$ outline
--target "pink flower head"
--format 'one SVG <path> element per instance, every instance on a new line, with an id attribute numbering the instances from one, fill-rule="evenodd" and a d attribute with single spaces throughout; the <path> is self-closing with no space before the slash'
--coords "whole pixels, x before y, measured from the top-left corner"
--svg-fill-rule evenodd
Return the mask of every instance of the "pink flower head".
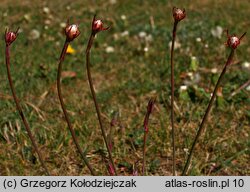
<path id="1" fill-rule="evenodd" d="M 92 22 L 92 32 L 94 35 L 99 32 L 102 31 L 109 29 L 109 27 L 104 28 L 103 25 L 103 24 L 102 20 L 98 19 L 96 19 L 96 15 L 95 15 Z"/>
<path id="2" fill-rule="evenodd" d="M 174 7 L 173 8 L 173 15 L 175 22 L 178 22 L 182 20 L 186 17 L 185 9 L 181 9 Z"/>
<path id="3" fill-rule="evenodd" d="M 235 49 L 239 46 L 237 45 L 240 45 L 240 40 L 245 36 L 246 32 L 239 38 L 235 35 L 230 36 L 228 32 L 228 30 L 226 30 L 227 35 L 227 39 L 228 37 L 226 44 L 225 42 L 226 46 L 233 48 L 231 49 Z"/>
<path id="4" fill-rule="evenodd" d="M 77 37 L 81 34 L 80 33 L 79 26 L 76 24 L 72 24 L 70 25 L 68 24 L 65 29 L 65 34 L 67 38 L 67 41 L 72 41 Z"/>
<path id="5" fill-rule="evenodd" d="M 18 35 L 18 33 L 19 27 L 15 32 L 11 31 L 10 31 L 7 29 L 6 28 L 5 35 L 5 39 L 6 45 L 10 45 L 13 41 L 14 42 Z"/>

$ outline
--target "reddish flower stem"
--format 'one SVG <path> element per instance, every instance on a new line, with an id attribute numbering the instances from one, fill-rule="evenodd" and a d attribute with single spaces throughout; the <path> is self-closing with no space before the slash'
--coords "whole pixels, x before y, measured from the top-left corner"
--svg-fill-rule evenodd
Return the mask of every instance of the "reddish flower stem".
<path id="1" fill-rule="evenodd" d="M 60 102 L 65 118 L 66 121 L 74 142 L 79 153 L 80 153 L 81 157 L 82 158 L 84 162 L 87 166 L 92 175 L 95 175 L 95 171 L 94 173 L 92 166 L 89 163 L 85 155 L 82 151 L 80 146 L 77 140 L 77 138 L 75 132 L 68 116 L 67 110 L 66 110 L 62 95 L 61 90 L 61 78 L 62 64 L 64 60 L 69 43 L 70 42 L 66 39 L 60 56 L 58 69 L 57 80 L 57 86 L 58 94 Z"/>
<path id="2" fill-rule="evenodd" d="M 174 56 L 174 47 L 176 35 L 176 33 L 178 21 L 175 21 L 174 24 L 172 34 L 172 38 L 171 55 L 171 118 L 172 134 L 171 132 L 172 140 L 172 172 L 174 177 L 176 175 L 175 170 L 175 163 L 176 165 L 175 158 L 175 153 L 176 149 L 175 148 L 175 135 L 174 118 L 174 64 L 173 60 Z"/>
<path id="3" fill-rule="evenodd" d="M 98 118 L 99 123 L 104 141 L 108 152 L 109 158 L 109 159 L 113 167 L 113 169 L 116 176 L 117 174 L 116 170 L 114 164 L 114 163 L 111 152 L 110 148 L 109 148 L 107 140 L 105 131 L 103 125 L 101 117 L 101 113 L 99 107 L 96 97 L 95 90 L 94 90 L 92 78 L 90 68 L 90 58 L 89 60 L 90 55 L 90 51 L 95 37 L 95 33 L 93 32 L 92 32 L 89 38 L 88 44 L 86 50 L 86 60 L 87 72 L 89 84 L 93 100 L 95 105 L 96 111 Z"/>
<path id="4" fill-rule="evenodd" d="M 146 157 L 145 158 L 146 154 L 146 142 L 147 138 L 148 130 L 144 130 L 144 134 L 143 145 L 143 160 L 142 173 L 143 177 L 145 175 L 145 171 Z"/>
<path id="5" fill-rule="evenodd" d="M 8 79 L 9 83 L 12 93 L 14 100 L 16 104 L 16 107 L 23 122 L 29 137 L 36 152 L 38 156 L 40 162 L 46 174 L 47 175 L 49 176 L 50 174 L 44 162 L 41 154 L 38 148 L 37 144 L 33 135 L 32 135 L 30 127 L 25 117 L 21 107 L 18 99 L 16 95 L 12 80 L 10 72 L 10 45 L 8 44 L 6 44 L 6 50 L 5 54 L 6 58 L 6 63 Z"/>
<path id="6" fill-rule="evenodd" d="M 144 135 L 143 150 L 143 160 L 142 173 L 143 177 L 145 175 L 145 171 L 146 157 L 146 142 L 149 129 L 148 127 L 149 125 L 149 117 L 153 110 L 154 105 L 156 98 L 151 98 L 148 103 L 147 109 L 147 113 L 145 114 L 143 128 L 144 126 Z"/>
<path id="7" fill-rule="evenodd" d="M 219 85 L 223 77 L 226 72 L 227 68 L 232 62 L 234 54 L 235 49 L 231 49 L 231 52 L 225 65 L 220 75 L 215 87 L 211 98 L 209 102 L 209 104 L 203 117 L 202 121 L 200 125 L 193 143 L 187 160 L 183 171 L 182 174 L 182 176 L 185 176 L 189 167 L 191 160 L 191 159 L 193 155 L 194 149 L 199 138 L 204 129 L 204 125 L 206 121 L 210 111 L 213 103 L 216 96 L 217 91 L 219 87 Z"/>

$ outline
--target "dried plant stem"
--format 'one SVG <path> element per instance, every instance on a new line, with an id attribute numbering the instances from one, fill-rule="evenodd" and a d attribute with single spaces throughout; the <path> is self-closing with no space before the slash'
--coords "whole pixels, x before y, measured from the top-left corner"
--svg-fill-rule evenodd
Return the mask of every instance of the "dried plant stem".
<path id="1" fill-rule="evenodd" d="M 41 154 L 36 143 L 35 139 L 32 134 L 28 123 L 25 117 L 21 107 L 18 99 L 16 95 L 12 80 L 10 72 L 10 46 L 8 45 L 6 45 L 6 62 L 7 72 L 9 83 L 16 106 L 20 116 L 23 122 L 29 137 L 35 150 L 38 155 L 38 157 L 42 166 L 45 171 L 46 175 L 50 175 L 50 174 L 44 162 Z"/>
<path id="2" fill-rule="evenodd" d="M 72 125 L 69 119 L 67 111 L 65 107 L 65 106 L 62 95 L 61 90 L 61 78 L 62 64 L 64 60 L 69 43 L 66 39 L 60 57 L 58 69 L 57 80 L 57 86 L 58 94 L 61 106 L 67 123 L 74 142 L 78 151 L 80 154 L 85 164 L 86 164 L 92 175 L 95 175 L 95 172 L 94 172 L 85 155 L 82 151 L 80 146 L 77 140 L 77 138 Z"/>
<path id="3" fill-rule="evenodd" d="M 174 47 L 176 35 L 177 26 L 178 22 L 175 21 L 174 23 L 172 35 L 172 39 L 171 54 L 171 118 L 172 134 L 172 161 L 173 165 L 172 166 L 172 171 L 174 177 L 176 175 L 175 170 L 175 150 L 175 135 L 174 118 L 174 64 L 173 60 L 174 54 Z"/>
<path id="4" fill-rule="evenodd" d="M 217 91 L 219 87 L 219 85 L 223 77 L 226 72 L 227 68 L 232 62 L 234 54 L 235 49 L 232 49 L 227 61 L 222 71 L 214 89 L 212 96 L 209 102 L 209 104 L 203 117 L 202 121 L 200 125 L 193 143 L 191 149 L 183 171 L 182 174 L 182 176 L 185 176 L 187 173 L 188 168 L 190 164 L 191 160 L 194 150 L 196 144 L 201 134 L 204 129 L 204 125 L 207 119 L 209 113 L 211 109 L 213 103 L 216 96 Z"/>
<path id="5" fill-rule="evenodd" d="M 110 148 L 109 148 L 105 132 L 101 118 L 101 114 L 98 103 L 97 102 L 95 91 L 93 85 L 90 68 L 90 61 L 89 56 L 90 58 L 90 52 L 95 36 L 95 34 L 93 33 L 91 33 L 86 50 L 86 58 L 87 72 L 89 84 L 91 92 L 95 106 L 98 118 L 99 123 L 106 147 L 108 152 L 109 158 L 113 167 L 116 176 L 117 174 L 116 170 L 114 164 L 114 163 L 111 152 Z"/>

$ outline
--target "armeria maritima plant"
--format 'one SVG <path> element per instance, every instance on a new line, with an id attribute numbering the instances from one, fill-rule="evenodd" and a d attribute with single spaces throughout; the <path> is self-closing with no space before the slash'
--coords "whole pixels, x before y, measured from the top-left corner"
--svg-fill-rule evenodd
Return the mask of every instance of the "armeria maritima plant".
<path id="1" fill-rule="evenodd" d="M 78 151 L 80 154 L 85 164 L 86 164 L 92 175 L 95 175 L 95 173 L 92 167 L 89 163 L 78 142 L 77 139 L 75 132 L 68 116 L 68 115 L 63 99 L 61 91 L 61 78 L 62 64 L 64 60 L 66 53 L 68 47 L 70 42 L 80 35 L 80 33 L 78 25 L 75 24 L 69 25 L 69 23 L 68 23 L 65 29 L 65 31 L 66 39 L 60 56 L 58 69 L 57 80 L 57 86 L 58 94 L 61 106 L 67 123 L 74 142 Z"/>
<path id="2" fill-rule="evenodd" d="M 36 142 L 34 136 L 33 136 L 29 125 L 25 117 L 18 99 L 16 95 L 12 80 L 10 70 L 10 46 L 16 39 L 18 35 L 18 29 L 14 32 L 6 29 L 5 34 L 6 52 L 5 51 L 6 62 L 7 72 L 9 83 L 14 100 L 16 104 L 16 107 L 23 122 L 29 137 L 34 148 L 37 154 L 42 166 L 45 171 L 46 174 L 49 175 L 51 175 L 50 174 L 43 160 L 42 155 L 39 150 Z"/>
<path id="3" fill-rule="evenodd" d="M 147 110 L 146 115 L 145 113 L 143 128 L 144 126 L 144 132 L 143 149 L 143 162 L 142 173 L 143 177 L 145 175 L 145 171 L 146 157 L 146 144 L 147 136 L 149 129 L 149 118 L 151 113 L 152 113 L 154 106 L 154 105 L 156 98 L 151 98 L 148 103 Z"/>
<path id="4" fill-rule="evenodd" d="M 101 130 L 102 135 L 104 139 L 105 144 L 108 152 L 110 162 L 111 162 L 110 166 L 114 166 L 111 168 L 115 174 L 116 176 L 117 174 L 115 167 L 111 152 L 110 148 L 108 145 L 108 143 L 102 121 L 100 109 L 96 98 L 96 94 L 94 88 L 91 74 L 90 65 L 90 51 L 93 44 L 94 39 L 97 33 L 109 29 L 109 27 L 105 28 L 104 26 L 103 28 L 103 23 L 101 20 L 97 19 L 96 18 L 96 14 L 93 18 L 92 23 L 92 30 L 89 39 L 88 44 L 86 50 L 86 58 L 87 74 L 90 88 L 92 96 L 95 106 L 96 111 L 98 118 L 99 123 Z"/>
<path id="5" fill-rule="evenodd" d="M 173 8 L 173 14 L 174 22 L 172 34 L 172 38 L 171 55 L 171 116 L 172 136 L 172 161 L 173 163 L 172 168 L 173 176 L 175 176 L 176 175 L 175 170 L 175 149 L 175 136 L 174 117 L 174 61 L 173 63 L 174 55 L 174 47 L 176 36 L 177 27 L 178 23 L 186 17 L 185 9 L 182 9 L 184 10 L 174 7 Z"/>
<path id="6" fill-rule="evenodd" d="M 213 103 L 220 83 L 225 73 L 226 73 L 227 67 L 231 65 L 232 63 L 234 54 L 236 49 L 240 44 L 241 39 L 245 36 L 246 32 L 239 38 L 235 35 L 231 36 L 228 34 L 228 29 L 227 32 L 227 42 L 225 43 L 231 50 L 231 51 L 222 71 L 216 84 L 211 98 L 209 102 L 209 104 L 204 115 L 201 123 L 199 127 L 195 138 L 193 143 L 187 160 L 183 171 L 182 174 L 184 177 L 187 173 L 187 171 L 189 167 L 194 150 L 196 144 L 200 136 L 204 129 L 204 125 L 207 119 Z"/>

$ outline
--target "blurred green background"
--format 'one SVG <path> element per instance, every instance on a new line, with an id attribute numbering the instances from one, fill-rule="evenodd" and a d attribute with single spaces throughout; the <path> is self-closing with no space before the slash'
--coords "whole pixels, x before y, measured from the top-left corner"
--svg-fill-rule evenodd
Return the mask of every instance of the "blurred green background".
<path id="1" fill-rule="evenodd" d="M 107 154 L 98 124 L 87 80 L 85 60 L 85 52 L 87 41 L 91 31 L 91 22 L 94 14 L 103 21 L 105 26 L 111 26 L 110 30 L 99 33 L 96 38 L 91 53 L 91 69 L 98 100 L 100 104 L 106 132 L 110 132 L 110 121 L 117 115 L 117 122 L 113 129 L 113 154 L 119 175 L 131 175 L 136 168 L 141 175 L 142 161 L 143 133 L 142 126 L 148 100 L 153 96 L 157 96 L 156 107 L 150 119 L 146 158 L 147 164 L 147 175 L 171 175 L 170 106 L 170 56 L 171 34 L 173 25 L 172 6 L 186 9 L 187 17 L 178 25 L 175 55 L 175 73 L 176 77 L 175 94 L 177 165 L 178 175 L 182 170 L 188 153 L 216 82 L 230 51 L 224 44 L 227 38 L 223 30 L 228 29 L 230 34 L 242 35 L 246 30 L 248 33 L 237 49 L 233 64 L 226 73 L 203 134 L 198 143 L 189 172 L 190 175 L 250 175 L 249 161 L 250 93 L 249 81 L 250 73 L 250 48 L 249 44 L 250 4 L 247 0 L 236 1 L 228 0 L 180 1 L 154 0 L 73 0 L 33 0 L 0 0 L 1 31 L 3 37 L 6 26 L 13 30 L 20 26 L 19 38 L 11 45 L 11 72 L 16 90 L 26 116 L 30 124 L 46 163 L 53 175 L 84 175 L 89 173 L 79 156 L 73 143 L 61 110 L 56 89 L 56 80 L 58 60 L 65 38 L 63 30 L 68 19 L 73 23 L 78 23 L 82 34 L 71 43 L 74 52 L 67 55 L 63 67 L 62 91 L 68 111 L 79 141 L 90 162 L 99 175 L 108 175 L 104 164 Z M 33 149 L 17 111 L 12 97 L 7 79 L 4 51 L 6 47 L 2 37 L 0 46 L 0 175 L 40 175 L 44 173 Z"/>

